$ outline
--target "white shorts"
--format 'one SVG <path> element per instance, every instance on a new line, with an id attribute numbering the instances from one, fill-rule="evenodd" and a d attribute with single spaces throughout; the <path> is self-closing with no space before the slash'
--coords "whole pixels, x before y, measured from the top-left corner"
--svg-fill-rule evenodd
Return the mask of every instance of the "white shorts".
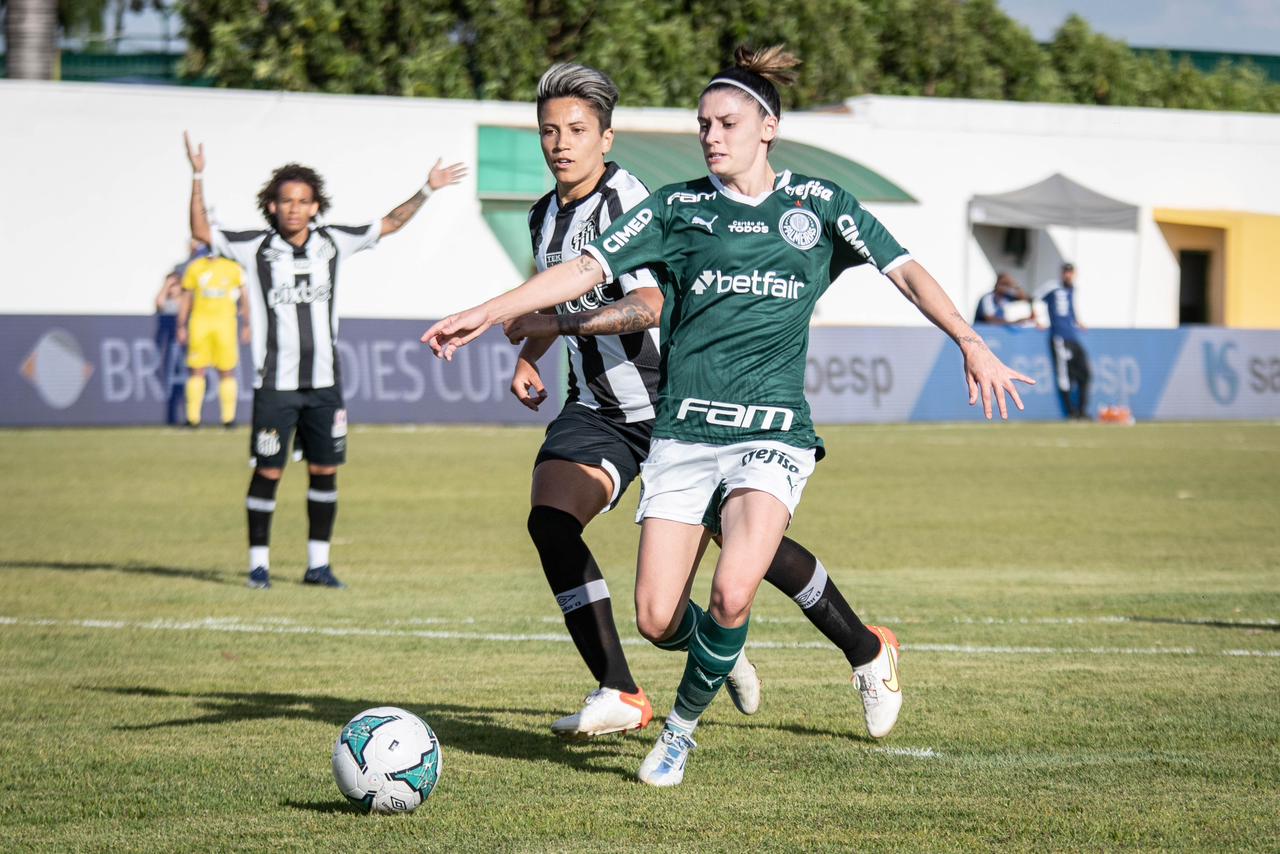
<path id="1" fill-rule="evenodd" d="M 816 465 L 815 449 L 802 449 L 776 441 L 761 440 L 722 445 L 684 442 L 666 438 L 652 440 L 647 458 L 641 467 L 642 491 L 637 514 L 637 523 L 647 518 L 659 518 L 690 524 L 702 524 L 710 501 L 722 485 L 726 496 L 738 489 L 753 489 L 773 495 L 793 514 L 806 484 Z"/>

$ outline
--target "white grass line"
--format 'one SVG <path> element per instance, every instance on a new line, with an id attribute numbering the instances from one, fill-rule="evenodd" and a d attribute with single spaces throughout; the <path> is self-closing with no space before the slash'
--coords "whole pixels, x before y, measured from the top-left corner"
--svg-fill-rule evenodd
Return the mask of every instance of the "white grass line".
<path id="1" fill-rule="evenodd" d="M 1177 617 L 1118 615 L 1023 617 L 998 617 L 990 616 L 938 618 L 921 618 L 875 615 L 868 618 L 873 622 L 889 624 L 930 625 L 947 623 L 961 625 L 1073 625 L 1096 624 L 1135 624 L 1140 625 L 1157 624 L 1219 626 L 1280 626 L 1280 618 L 1223 618 L 1199 616 L 1193 617 Z M 809 622 L 807 618 L 800 616 L 777 617 L 763 616 L 752 616 L 752 624 L 804 624 Z M 560 617 L 547 617 L 546 622 L 562 622 Z"/>
<path id="2" fill-rule="evenodd" d="M 929 759 L 940 758 L 943 754 L 931 748 L 885 747 L 871 747 L 866 749 L 866 752 L 925 759 Z"/>
<path id="3" fill-rule="evenodd" d="M 1270 618 L 1163 617 L 1159 616 L 1144 617 L 1140 616 L 1101 615 L 1094 616 L 1022 617 L 1005 618 L 993 617 L 955 617 L 950 621 L 956 624 L 991 625 L 1045 625 L 1149 623 L 1160 623 L 1198 625 L 1239 625 L 1243 627 L 1260 625 L 1267 626 L 1280 626 L 1280 619 Z"/>
<path id="4" fill-rule="evenodd" d="M 333 637 L 377 637 L 440 640 L 462 640 L 504 643 L 548 642 L 571 643 L 571 637 L 561 633 L 532 634 L 528 633 L 484 633 L 437 630 L 387 629 L 344 626 L 318 626 L 273 622 L 242 622 L 232 618 L 206 618 L 194 620 L 155 619 L 150 621 L 29 619 L 0 616 L 0 626 L 23 627 L 65 627 L 94 629 L 192 632 L 205 631 L 244 634 L 295 635 L 315 635 Z M 1175 648 L 992 646 L 948 644 L 904 644 L 903 649 L 908 651 L 976 655 L 1094 655 L 1101 656 L 1134 655 L 1220 656 L 1266 658 L 1280 658 L 1280 650 L 1244 650 L 1206 651 L 1191 647 Z M 754 649 L 832 649 L 831 644 L 825 641 L 796 642 L 754 641 L 747 644 Z M 622 643 L 629 646 L 647 646 L 648 642 L 638 638 L 623 638 Z"/>

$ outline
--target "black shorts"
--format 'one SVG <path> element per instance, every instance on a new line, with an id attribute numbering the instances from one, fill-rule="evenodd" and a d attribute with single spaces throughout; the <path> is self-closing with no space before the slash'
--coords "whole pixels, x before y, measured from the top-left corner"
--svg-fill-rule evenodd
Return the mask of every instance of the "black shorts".
<path id="1" fill-rule="evenodd" d="M 298 445 L 310 463 L 323 466 L 335 466 L 345 463 L 347 442 L 347 416 L 341 391 L 336 386 L 320 389 L 285 391 L 258 389 L 254 393 L 250 451 L 256 468 L 282 468 L 287 460 L 291 436 L 296 428 L 299 440 Z"/>
<path id="2" fill-rule="evenodd" d="M 640 465 L 648 455 L 650 439 L 654 424 L 652 420 L 632 423 L 618 422 L 601 416 L 597 411 L 577 403 L 569 403 L 549 425 L 542 445 L 535 460 L 535 466 L 549 460 L 560 460 L 603 468 L 609 475 L 615 486 L 606 511 L 615 507 L 628 486 L 639 475 Z"/>

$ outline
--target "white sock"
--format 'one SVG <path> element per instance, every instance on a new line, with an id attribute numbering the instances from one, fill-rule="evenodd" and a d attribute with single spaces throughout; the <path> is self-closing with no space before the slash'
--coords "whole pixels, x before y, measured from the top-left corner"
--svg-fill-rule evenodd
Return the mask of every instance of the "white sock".
<path id="1" fill-rule="evenodd" d="M 683 735 L 691 736 L 699 721 L 697 718 L 690 720 L 685 719 L 673 710 L 668 715 L 665 721 L 665 727 Z"/>
<path id="2" fill-rule="evenodd" d="M 260 567 L 265 568 L 269 568 L 269 546 L 250 546 L 249 551 L 249 566 L 250 570 Z"/>
<path id="3" fill-rule="evenodd" d="M 308 550 L 308 568 L 312 569 L 324 566 L 330 563 L 330 542 L 309 540 L 307 548 Z"/>

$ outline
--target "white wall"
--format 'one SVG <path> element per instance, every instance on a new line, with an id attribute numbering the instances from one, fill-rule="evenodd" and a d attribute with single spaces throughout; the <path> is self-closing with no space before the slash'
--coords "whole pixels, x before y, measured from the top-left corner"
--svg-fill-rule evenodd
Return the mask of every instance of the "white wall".
<path id="1" fill-rule="evenodd" d="M 1048 232 L 1061 254 L 1076 263 L 1080 309 L 1086 321 L 1098 326 L 1176 326 L 1179 270 L 1152 217 L 1153 207 L 1228 209 L 1280 213 L 1280 117 L 1248 114 L 870 96 L 849 100 L 847 116 L 797 114 L 783 119 L 786 136 L 826 147 L 859 161 L 899 184 L 921 202 L 918 206 L 870 205 L 906 247 L 942 281 L 967 317 L 994 280 L 994 271 L 965 230 L 967 203 L 974 194 L 1008 192 L 1059 172 L 1097 191 L 1140 206 L 1139 236 L 1054 228 Z M 823 322 L 918 323 L 914 310 L 885 288 L 836 289 L 825 299 Z M 1134 289 L 1136 244 L 1138 284 Z M 1041 268 L 1039 278 L 1057 272 Z"/>
<path id="2" fill-rule="evenodd" d="M 0 91 L 0 313 L 146 313 L 166 272 L 186 254 L 190 174 L 181 137 L 185 128 L 206 145 L 206 198 L 219 222 L 233 228 L 261 227 L 255 194 L 274 168 L 292 159 L 316 167 L 325 178 L 334 203 L 327 220 L 336 223 L 364 223 L 385 214 L 419 189 L 436 158 L 476 162 L 476 117 L 503 113 L 466 102 L 273 94 L 176 88 L 5 82 Z M 376 250 L 354 259 L 343 271 L 339 309 L 344 316 L 425 318 L 503 290 L 518 281 L 513 267 L 481 219 L 473 179 L 435 195 L 413 221 Z"/>
<path id="3" fill-rule="evenodd" d="M 165 271 L 178 260 L 184 248 L 189 173 L 180 139 L 184 127 L 207 144 L 207 198 L 226 226 L 256 227 L 255 193 L 273 168 L 290 159 L 313 165 L 325 175 L 335 202 L 330 222 L 359 222 L 381 216 L 413 192 L 436 156 L 476 162 L 476 124 L 533 125 L 531 105 L 6 81 L 0 89 L 0 313 L 145 313 Z M 1052 274 L 1053 251 L 1077 263 L 1082 319 L 1095 326 L 1175 326 L 1177 315 L 1177 266 L 1150 215 L 1155 206 L 1280 212 L 1280 117 L 1234 114 L 864 96 L 847 102 L 848 112 L 784 116 L 783 135 L 839 152 L 885 175 L 917 198 L 920 204 L 872 204 L 871 209 L 943 283 L 966 316 L 994 278 L 994 269 L 967 232 L 966 209 L 971 195 L 1017 189 L 1058 171 L 1098 191 L 1141 206 L 1139 235 L 1050 229 L 1037 256 L 1037 278 Z M 518 283 L 517 275 L 481 219 L 473 180 L 437 195 L 405 230 L 345 269 L 340 309 L 345 316 L 429 318 L 441 315 Z M 924 321 L 881 276 L 861 269 L 845 276 L 822 301 L 818 323 L 917 324 Z M 623 109 L 614 120 L 620 134 L 630 130 L 696 131 L 692 110 Z"/>

